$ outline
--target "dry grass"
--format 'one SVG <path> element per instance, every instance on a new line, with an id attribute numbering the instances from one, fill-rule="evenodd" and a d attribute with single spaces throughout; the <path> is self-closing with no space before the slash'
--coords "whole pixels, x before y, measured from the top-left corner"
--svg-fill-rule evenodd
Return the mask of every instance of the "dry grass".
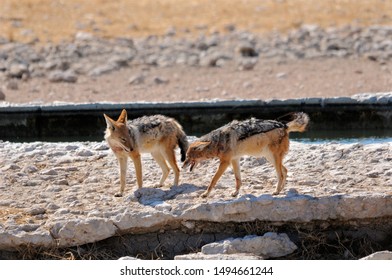
<path id="1" fill-rule="evenodd" d="M 324 27 L 352 24 L 363 26 L 374 25 L 390 25 L 392 21 L 392 1 L 384 0 L 273 0 L 190 0 L 186 1 L 176 0 L 118 0 L 114 1 L 104 0 L 2 0 L 0 7 L 0 36 L 17 41 L 27 41 L 33 38 L 39 38 L 40 42 L 67 40 L 71 39 L 78 31 L 87 31 L 103 37 L 114 37 L 118 36 L 135 37 L 164 34 L 170 27 L 175 27 L 178 36 L 199 34 L 201 32 L 224 31 L 226 25 L 233 24 L 239 29 L 244 29 L 259 33 L 275 30 L 283 32 L 304 24 L 317 24 Z"/>

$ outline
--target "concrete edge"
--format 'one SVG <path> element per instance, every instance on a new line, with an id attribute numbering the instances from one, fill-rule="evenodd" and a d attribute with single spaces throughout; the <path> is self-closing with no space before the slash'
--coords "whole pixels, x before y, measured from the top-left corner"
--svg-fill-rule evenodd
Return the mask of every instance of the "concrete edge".
<path id="1" fill-rule="evenodd" d="M 255 99 L 223 100 L 191 101 L 163 102 L 136 102 L 132 103 L 128 102 L 107 102 L 85 103 L 74 103 L 56 102 L 45 104 L 28 103 L 22 104 L 4 102 L 0 102 L 0 112 L 32 112 L 39 111 L 43 112 L 58 111 L 79 111 L 102 110 L 116 110 L 124 108 L 126 109 L 161 108 L 195 108 L 202 107 L 206 108 L 210 107 L 214 108 L 219 107 L 231 107 L 254 106 L 292 106 L 309 105 L 323 107 L 330 105 L 344 105 L 348 106 L 353 105 L 392 105 L 392 92 L 386 92 L 384 93 L 371 93 L 357 94 L 350 97 L 343 97 L 321 98 L 315 97 L 309 98 L 287 99 L 271 99 L 267 100 Z"/>

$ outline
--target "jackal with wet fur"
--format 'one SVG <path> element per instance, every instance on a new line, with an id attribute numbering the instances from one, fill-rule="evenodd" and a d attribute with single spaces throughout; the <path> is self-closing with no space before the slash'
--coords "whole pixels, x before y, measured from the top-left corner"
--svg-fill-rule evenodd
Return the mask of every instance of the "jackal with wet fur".
<path id="1" fill-rule="evenodd" d="M 276 189 L 273 194 L 276 195 L 281 192 L 286 182 L 287 174 L 287 170 L 283 165 L 283 158 L 287 154 L 289 147 L 289 133 L 295 131 L 300 132 L 304 132 L 309 122 L 309 118 L 307 114 L 300 112 L 291 114 L 290 122 L 284 122 L 273 120 L 262 120 L 253 118 L 242 121 L 235 120 L 226 125 L 215 130 L 201 137 L 189 146 L 183 168 L 190 166 L 190 172 L 200 162 L 207 159 L 215 158 L 219 158 L 220 162 L 219 166 L 208 188 L 201 196 L 206 198 L 230 164 L 231 164 L 234 172 L 236 183 L 236 190 L 230 195 L 237 196 L 241 187 L 240 158 L 245 155 L 260 157 L 264 156 L 275 168 L 278 177 L 278 181 Z"/>
<path id="2" fill-rule="evenodd" d="M 128 156 L 132 159 L 135 169 L 138 187 L 141 188 L 143 184 L 142 179 L 142 172 L 141 153 L 150 153 L 162 170 L 162 176 L 159 183 L 159 187 L 163 185 L 169 174 L 170 170 L 169 166 L 173 169 L 174 175 L 174 185 L 178 185 L 179 181 L 180 171 L 177 164 L 175 153 L 175 148 L 179 146 L 181 153 L 181 161 L 185 161 L 185 154 L 188 147 L 187 137 L 181 126 L 175 119 L 161 115 L 145 116 L 128 121 L 127 118 L 127 113 L 124 108 L 116 121 L 104 114 L 107 126 L 105 133 L 105 139 L 117 158 L 120 166 L 120 192 L 114 196 L 122 196 L 124 191 Z"/>

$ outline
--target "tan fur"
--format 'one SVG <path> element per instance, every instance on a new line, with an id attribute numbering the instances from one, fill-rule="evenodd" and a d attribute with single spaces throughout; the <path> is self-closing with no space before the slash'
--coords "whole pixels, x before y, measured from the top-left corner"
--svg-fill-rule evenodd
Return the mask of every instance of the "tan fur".
<path id="1" fill-rule="evenodd" d="M 289 131 L 304 131 L 309 121 L 308 115 L 301 113 L 296 113 L 293 120 L 286 125 L 282 123 L 274 121 L 265 121 L 252 119 L 242 122 L 235 121 L 204 136 L 189 146 L 183 167 L 190 165 L 192 170 L 194 166 L 201 161 L 213 158 L 219 158 L 220 164 L 208 188 L 202 195 L 202 197 L 207 197 L 229 165 L 231 164 L 232 166 L 236 181 L 236 190 L 230 195 L 237 196 L 241 185 L 241 178 L 239 161 L 242 156 L 246 155 L 258 157 L 264 156 L 275 168 L 277 173 L 278 181 L 274 195 L 280 194 L 286 182 L 287 174 L 287 170 L 283 165 L 283 159 L 289 148 Z M 249 131 L 254 131 L 255 127 L 266 130 L 255 134 L 249 133 Z M 271 124 L 269 127 L 264 124 Z M 258 124 L 254 124 L 257 120 Z"/>
<path id="2" fill-rule="evenodd" d="M 115 196 L 122 196 L 124 191 L 128 156 L 132 159 L 135 169 L 138 187 L 142 188 L 142 174 L 141 153 L 150 153 L 156 161 L 162 170 L 162 176 L 159 183 L 159 187 L 163 185 L 169 174 L 170 170 L 169 166 L 172 168 L 175 176 L 173 185 L 178 185 L 180 172 L 177 163 L 174 149 L 179 145 L 184 156 L 188 145 L 185 134 L 180 124 L 173 119 L 161 115 L 147 116 L 130 121 L 127 121 L 127 111 L 124 109 L 116 122 L 105 114 L 104 115 L 107 125 L 105 133 L 105 139 L 117 158 L 120 166 L 120 192 Z"/>

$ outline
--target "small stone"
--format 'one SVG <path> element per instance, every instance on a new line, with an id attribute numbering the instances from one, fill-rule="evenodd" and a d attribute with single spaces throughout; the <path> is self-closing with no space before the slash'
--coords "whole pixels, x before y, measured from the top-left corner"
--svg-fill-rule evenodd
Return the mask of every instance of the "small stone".
<path id="1" fill-rule="evenodd" d="M 277 74 L 276 77 L 276 78 L 281 79 L 283 79 L 287 77 L 287 73 L 281 72 Z"/>
<path id="2" fill-rule="evenodd" d="M 48 78 L 50 82 L 55 82 L 55 83 L 59 82 L 63 82 L 74 83 L 77 81 L 77 77 L 75 73 L 72 70 L 64 71 L 57 70 L 50 73 L 49 74 Z"/>
<path id="3" fill-rule="evenodd" d="M 35 166 L 33 165 L 29 165 L 25 167 L 21 170 L 25 173 L 34 173 L 38 171 L 38 168 Z"/>
<path id="4" fill-rule="evenodd" d="M 50 192 L 59 192 L 63 190 L 61 187 L 57 186 L 51 186 L 45 189 L 47 190 L 45 191 Z"/>
<path id="5" fill-rule="evenodd" d="M 85 41 L 90 41 L 94 39 L 95 38 L 93 34 L 87 32 L 83 32 L 81 31 L 76 33 L 75 38 L 76 40 Z"/>
<path id="6" fill-rule="evenodd" d="M 56 210 L 60 208 L 59 206 L 53 203 L 49 203 L 47 206 L 47 209 L 52 210 Z"/>
<path id="7" fill-rule="evenodd" d="M 69 209 L 65 208 L 61 208 L 57 210 L 54 214 L 55 216 L 60 215 L 68 214 L 70 211 Z"/>
<path id="8" fill-rule="evenodd" d="M 53 182 L 55 183 L 53 184 L 58 185 L 68 185 L 68 180 L 64 179 L 60 179 Z"/>
<path id="9" fill-rule="evenodd" d="M 258 56 L 258 52 L 256 50 L 251 44 L 246 42 L 247 43 L 244 43 L 237 48 L 237 50 L 241 55 L 243 57 L 256 57 Z"/>
<path id="10" fill-rule="evenodd" d="M 145 76 L 141 74 L 137 75 L 135 75 L 130 78 L 129 80 L 129 84 L 132 85 L 138 85 L 144 83 L 145 79 Z"/>
<path id="11" fill-rule="evenodd" d="M 37 224 L 23 224 L 18 227 L 18 230 L 28 232 L 32 232 L 36 230 L 41 226 Z"/>
<path id="12" fill-rule="evenodd" d="M 154 83 L 159 85 L 160 84 L 168 84 L 169 82 L 169 80 L 165 78 L 159 77 L 155 77 L 154 79 Z"/>
<path id="13" fill-rule="evenodd" d="M 11 80 L 6 83 L 6 88 L 10 90 L 18 90 L 19 87 L 17 82 L 15 80 Z"/>
<path id="14" fill-rule="evenodd" d="M 176 35 L 176 31 L 175 27 L 171 27 L 166 31 L 165 36 L 169 36 L 171 37 Z"/>
<path id="15" fill-rule="evenodd" d="M 245 88 L 252 88 L 253 86 L 253 84 L 252 83 L 247 81 L 248 82 L 245 82 L 241 85 Z"/>
<path id="16" fill-rule="evenodd" d="M 85 157 L 93 156 L 95 154 L 89 150 L 83 149 L 85 150 L 82 150 L 78 152 L 77 153 L 78 156 Z"/>
<path id="17" fill-rule="evenodd" d="M 366 172 L 366 176 L 370 178 L 375 178 L 379 177 L 379 172 L 377 171 L 371 171 L 367 173 Z"/>
<path id="18" fill-rule="evenodd" d="M 58 172 L 57 171 L 53 169 L 48 169 L 50 170 L 45 170 L 41 172 L 41 175 L 58 175 Z"/>
<path id="19" fill-rule="evenodd" d="M 224 26 L 224 30 L 228 32 L 233 32 L 237 29 L 236 28 L 235 24 L 227 24 Z"/>
<path id="20" fill-rule="evenodd" d="M 238 69 L 242 71 L 246 71 L 253 70 L 256 65 L 258 61 L 258 59 L 256 58 L 241 58 L 238 64 Z"/>
<path id="21" fill-rule="evenodd" d="M 20 170 L 21 168 L 21 167 L 15 164 L 11 164 L 9 165 L 8 165 L 2 168 L 3 171 L 12 170 Z"/>
<path id="22" fill-rule="evenodd" d="M 33 208 L 29 210 L 28 211 L 29 214 L 33 215 L 37 215 L 44 214 L 46 213 L 46 209 L 44 208 L 38 207 L 40 208 Z"/>
<path id="23" fill-rule="evenodd" d="M 65 148 L 65 150 L 69 151 L 73 151 L 79 149 L 79 146 L 77 145 L 67 145 Z"/>
<path id="24" fill-rule="evenodd" d="M 6 99 L 6 96 L 2 90 L 0 88 L 0 101 L 2 101 Z"/>
<path id="25" fill-rule="evenodd" d="M 22 78 L 23 74 L 29 73 L 28 72 L 28 66 L 24 64 L 18 63 L 16 64 L 12 64 L 9 69 L 8 76 L 12 78 Z"/>
<path id="26" fill-rule="evenodd" d="M 104 151 L 109 149 L 108 145 L 105 143 L 99 143 L 95 145 L 94 145 L 93 149 L 97 151 Z"/>
<path id="27" fill-rule="evenodd" d="M 117 64 L 113 63 L 109 63 L 107 64 L 101 65 L 97 67 L 96 67 L 87 74 L 90 76 L 96 77 L 99 76 L 103 76 L 101 75 L 107 74 L 113 72 L 113 71 L 118 69 L 119 67 Z"/>

